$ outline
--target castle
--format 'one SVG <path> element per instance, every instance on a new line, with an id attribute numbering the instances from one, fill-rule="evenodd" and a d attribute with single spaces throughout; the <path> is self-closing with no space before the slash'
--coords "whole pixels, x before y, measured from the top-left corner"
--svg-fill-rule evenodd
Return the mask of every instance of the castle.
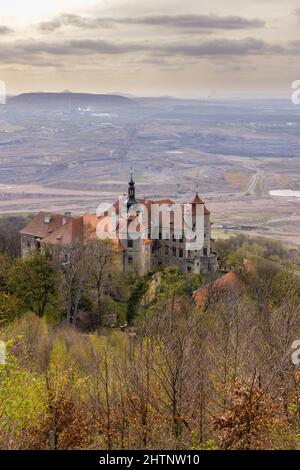
<path id="1" fill-rule="evenodd" d="M 211 237 L 211 228 L 210 213 L 197 193 L 190 203 L 192 220 L 198 210 L 203 213 L 204 227 L 204 240 L 201 249 L 191 249 L 184 233 L 176 234 L 176 226 L 172 209 L 175 203 L 170 199 L 152 200 L 136 199 L 135 184 L 132 173 L 128 186 L 128 196 L 124 201 L 118 200 L 111 208 L 114 213 L 116 223 L 113 229 L 109 209 L 95 214 L 84 214 L 80 216 L 74 216 L 69 213 L 63 214 L 39 212 L 26 226 L 20 233 L 21 237 L 21 250 L 23 258 L 30 252 L 37 250 L 48 244 L 62 246 L 70 246 L 84 242 L 89 239 L 96 239 L 100 225 L 105 233 L 113 230 L 113 248 L 121 268 L 125 272 L 136 272 L 142 275 L 151 269 L 174 265 L 184 273 L 203 273 L 214 272 L 218 270 L 217 254 L 214 250 L 214 242 Z M 145 208 L 145 212 L 152 214 L 151 208 L 155 205 L 169 209 L 170 213 L 169 223 L 170 227 L 170 232 L 168 237 L 163 236 L 165 228 L 163 219 L 160 214 L 156 225 L 157 236 L 153 237 L 153 221 L 150 217 L 145 224 L 140 222 L 140 207 Z M 131 223 L 135 224 L 137 231 L 144 235 L 132 240 L 130 236 L 124 238 L 121 234 L 122 213 L 124 209 L 130 214 L 126 221 L 126 227 Z"/>

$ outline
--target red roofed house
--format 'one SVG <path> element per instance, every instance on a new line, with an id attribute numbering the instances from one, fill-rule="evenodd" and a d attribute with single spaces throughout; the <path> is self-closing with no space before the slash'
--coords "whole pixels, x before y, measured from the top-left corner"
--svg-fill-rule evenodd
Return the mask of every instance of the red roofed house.
<path id="1" fill-rule="evenodd" d="M 26 256 L 30 252 L 39 248 L 44 244 L 70 245 L 77 242 L 82 242 L 83 238 L 83 222 L 82 217 L 75 217 L 68 214 L 52 214 L 44 212 L 39 212 L 26 226 L 20 233 L 21 235 L 21 248 L 22 256 Z"/>
<path id="2" fill-rule="evenodd" d="M 245 290 L 247 286 L 237 273 L 231 271 L 225 274 L 214 281 L 206 285 L 199 288 L 193 293 L 193 297 L 195 301 L 198 306 L 205 307 L 211 302 L 217 301 L 221 298 L 223 299 L 227 297 L 237 297 Z M 252 262 L 248 259 L 244 259 L 243 264 L 242 272 L 247 273 L 254 274 L 256 273 L 256 269 Z"/>

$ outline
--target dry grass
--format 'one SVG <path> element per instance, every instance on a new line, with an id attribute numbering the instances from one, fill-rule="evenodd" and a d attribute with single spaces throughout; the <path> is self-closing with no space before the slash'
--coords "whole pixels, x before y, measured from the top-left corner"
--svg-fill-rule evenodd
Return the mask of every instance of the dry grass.
<path id="1" fill-rule="evenodd" d="M 251 176 L 251 173 L 247 172 L 239 171 L 232 171 L 230 172 L 225 172 L 224 175 L 226 182 L 230 185 L 237 188 L 242 188 L 246 187 L 249 180 Z"/>

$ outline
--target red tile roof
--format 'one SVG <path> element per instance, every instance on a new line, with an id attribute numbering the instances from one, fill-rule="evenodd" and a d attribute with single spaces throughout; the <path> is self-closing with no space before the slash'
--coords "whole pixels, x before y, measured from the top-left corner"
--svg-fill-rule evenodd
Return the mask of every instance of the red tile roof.
<path id="1" fill-rule="evenodd" d="M 166 199 L 154 200 L 147 200 L 146 203 L 150 204 L 148 205 L 157 204 L 163 204 L 172 205 L 176 203 L 172 200 L 168 198 L 164 198 Z"/>
<path id="2" fill-rule="evenodd" d="M 191 202 L 192 205 L 205 204 L 203 200 L 200 197 L 197 191 L 196 194 L 194 198 Z M 210 215 L 210 211 L 207 209 L 205 205 L 204 206 L 204 214 L 206 215 Z M 194 213 L 194 209 L 192 212 Z"/>
<path id="3" fill-rule="evenodd" d="M 196 194 L 194 198 L 191 203 L 194 204 L 204 204 L 204 202 L 199 196 L 198 192 L 196 192 Z"/>
<path id="4" fill-rule="evenodd" d="M 60 214 L 52 214 L 44 212 L 39 212 L 26 226 L 20 233 L 40 238 L 43 243 L 56 243 L 69 244 L 82 240 L 82 219 L 83 218 Z"/>
<path id="5" fill-rule="evenodd" d="M 231 292 L 238 294 L 244 290 L 246 286 L 245 284 L 239 277 L 235 272 L 230 272 L 219 278 L 213 282 L 203 287 L 201 287 L 196 291 L 192 294 L 197 305 L 202 307 L 206 305 L 209 299 L 210 295 L 213 291 L 218 292 L 218 291 L 230 293 Z"/>

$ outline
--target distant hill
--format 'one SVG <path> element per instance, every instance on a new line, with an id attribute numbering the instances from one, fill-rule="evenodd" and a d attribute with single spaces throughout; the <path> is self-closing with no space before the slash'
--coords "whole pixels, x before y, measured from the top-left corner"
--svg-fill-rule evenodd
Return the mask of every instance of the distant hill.
<path id="1" fill-rule="evenodd" d="M 121 106 L 134 104 L 134 100 L 130 99 L 130 98 L 118 95 L 102 94 L 80 93 L 74 93 L 66 91 L 61 93 L 39 92 L 26 93 L 15 96 L 8 99 L 8 103 L 10 104 L 26 106 L 36 106 L 58 108 L 76 108 L 80 107 L 84 108 L 88 107 L 111 106 Z"/>

